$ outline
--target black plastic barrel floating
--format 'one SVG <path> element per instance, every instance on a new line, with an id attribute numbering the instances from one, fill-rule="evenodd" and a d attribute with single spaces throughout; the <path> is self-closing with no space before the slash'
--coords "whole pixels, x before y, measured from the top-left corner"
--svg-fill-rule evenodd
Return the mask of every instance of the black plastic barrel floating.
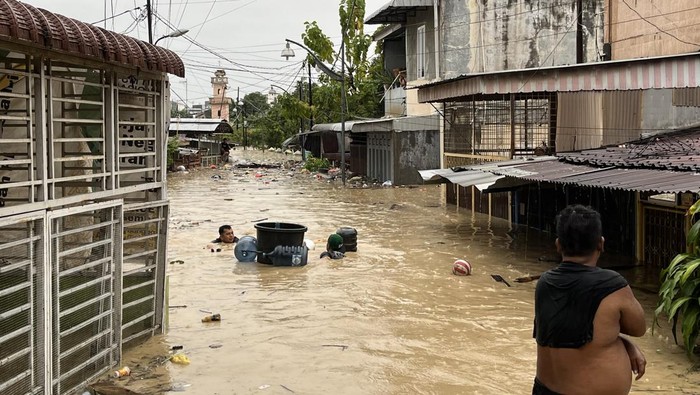
<path id="1" fill-rule="evenodd" d="M 338 229 L 336 233 L 342 236 L 343 240 L 343 244 L 346 251 L 357 251 L 357 232 L 355 228 L 349 227 L 342 227 Z"/>
<path id="2" fill-rule="evenodd" d="M 257 231 L 257 245 L 258 251 L 263 252 L 257 254 L 257 261 L 260 263 L 273 264 L 272 260 L 264 255 L 270 253 L 274 250 L 276 246 L 283 246 L 294 247 L 303 245 L 304 235 L 308 228 L 298 224 L 278 222 L 263 222 L 254 225 Z"/>
<path id="3" fill-rule="evenodd" d="M 266 258 L 270 259 L 274 266 L 304 266 L 307 264 L 308 254 L 308 248 L 305 246 L 284 246 L 278 245 L 272 252 L 265 254 Z"/>

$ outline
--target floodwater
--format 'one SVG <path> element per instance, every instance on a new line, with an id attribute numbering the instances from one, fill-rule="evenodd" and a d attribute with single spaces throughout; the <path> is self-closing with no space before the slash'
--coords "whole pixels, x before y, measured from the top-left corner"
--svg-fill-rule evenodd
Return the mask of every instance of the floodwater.
<path id="1" fill-rule="evenodd" d="M 121 383 L 140 393 L 247 394 L 529 394 L 535 371 L 536 346 L 532 336 L 534 283 L 514 283 L 515 277 L 539 273 L 554 264 L 537 258 L 554 253 L 550 238 L 525 229 L 513 230 L 505 221 L 495 220 L 443 203 L 440 186 L 422 186 L 415 188 L 342 188 L 339 181 L 329 182 L 288 169 L 241 169 L 233 168 L 171 174 L 168 179 L 171 213 L 168 247 L 169 261 L 183 261 L 169 264 L 169 308 L 167 333 L 125 353 L 124 363 L 154 372 Z M 231 247 L 212 253 L 207 244 L 216 237 L 219 224 L 232 224 L 237 236 L 256 235 L 254 224 L 262 220 L 297 223 L 308 227 L 305 237 L 317 243 L 305 267 L 276 267 L 255 263 L 237 263 Z M 647 374 L 633 385 L 632 393 L 700 393 L 700 376 L 670 337 L 667 323 L 662 328 L 637 340 L 648 358 Z M 343 225 L 357 228 L 359 249 L 340 260 L 318 259 L 328 235 Z M 259 162 L 287 160 L 283 155 L 257 151 L 234 151 L 233 157 L 245 157 Z M 190 360 L 190 365 L 158 364 L 178 344 Z M 472 276 L 454 276 L 451 272 L 452 262 L 459 257 L 472 262 Z M 647 313 L 647 321 L 650 328 L 656 295 L 635 289 Z M 221 314 L 222 322 L 201 323 L 207 311 Z M 490 274 L 498 274 L 510 282 L 513 287 L 494 281 Z"/>

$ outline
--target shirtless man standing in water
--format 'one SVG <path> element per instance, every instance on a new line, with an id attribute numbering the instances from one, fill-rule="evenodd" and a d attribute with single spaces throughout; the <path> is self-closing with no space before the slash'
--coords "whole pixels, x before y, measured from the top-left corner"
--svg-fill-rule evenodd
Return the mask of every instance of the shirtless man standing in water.
<path id="1" fill-rule="evenodd" d="M 644 374 L 646 361 L 639 348 L 620 334 L 640 337 L 647 331 L 643 309 L 624 278 L 616 272 L 597 267 L 597 262 L 603 250 L 604 243 L 600 214 L 593 209 L 575 204 L 562 210 L 557 219 L 557 239 L 555 244 L 563 259 L 559 266 L 543 274 L 537 285 L 535 295 L 535 319 L 534 336 L 537 342 L 537 371 L 532 395 L 571 394 L 619 395 L 628 394 L 631 388 L 632 372 L 636 373 L 636 380 Z"/>

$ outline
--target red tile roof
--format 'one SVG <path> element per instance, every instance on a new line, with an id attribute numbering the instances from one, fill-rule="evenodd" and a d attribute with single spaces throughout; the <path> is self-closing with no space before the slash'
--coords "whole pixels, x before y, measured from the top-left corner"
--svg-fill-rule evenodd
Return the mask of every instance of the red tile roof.
<path id="1" fill-rule="evenodd" d="M 66 53 L 74 56 L 116 64 L 126 65 L 146 70 L 165 72 L 184 77 L 185 73 L 183 62 L 174 52 L 142 41 L 73 19 L 60 15 L 14 0 L 0 0 L 0 42 L 5 41 L 22 44 L 36 48 Z"/>

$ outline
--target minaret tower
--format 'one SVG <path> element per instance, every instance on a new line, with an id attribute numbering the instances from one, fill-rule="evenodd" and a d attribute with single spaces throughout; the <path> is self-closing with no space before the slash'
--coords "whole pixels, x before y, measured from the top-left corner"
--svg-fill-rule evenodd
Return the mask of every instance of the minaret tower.
<path id="1" fill-rule="evenodd" d="M 211 78 L 212 92 L 212 97 L 210 98 L 211 112 L 211 118 L 229 121 L 229 104 L 231 100 L 230 98 L 226 96 L 228 85 L 228 79 L 224 70 L 216 70 L 213 77 Z"/>

